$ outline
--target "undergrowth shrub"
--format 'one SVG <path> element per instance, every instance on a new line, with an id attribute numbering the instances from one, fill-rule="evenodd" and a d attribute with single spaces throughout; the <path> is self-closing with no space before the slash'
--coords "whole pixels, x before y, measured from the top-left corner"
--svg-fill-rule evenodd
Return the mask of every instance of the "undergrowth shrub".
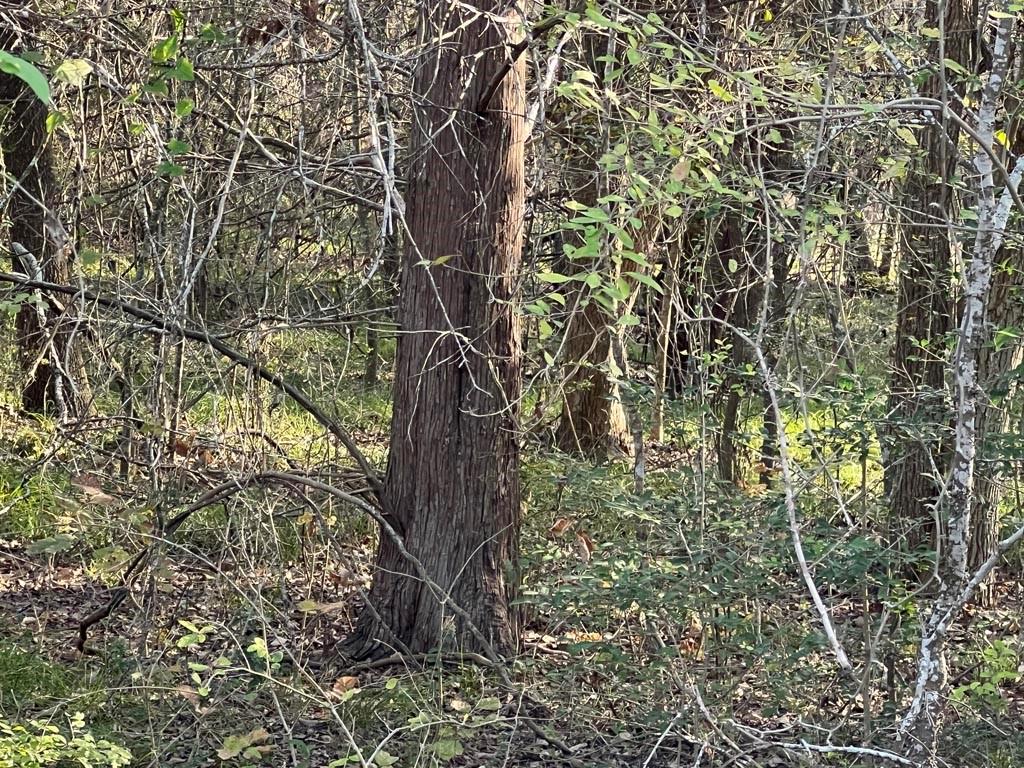
<path id="1" fill-rule="evenodd" d="M 78 765 L 84 768 L 119 768 L 130 764 L 132 756 L 129 750 L 106 739 L 96 739 L 86 727 L 84 716 L 79 713 L 70 718 L 66 731 L 53 724 L 35 720 L 22 724 L 0 718 L 0 768 L 40 768 Z"/>

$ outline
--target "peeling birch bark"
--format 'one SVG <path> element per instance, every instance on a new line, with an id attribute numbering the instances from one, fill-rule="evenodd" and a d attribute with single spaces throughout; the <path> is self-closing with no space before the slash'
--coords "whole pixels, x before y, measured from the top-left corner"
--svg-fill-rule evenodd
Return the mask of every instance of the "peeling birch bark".
<path id="1" fill-rule="evenodd" d="M 952 362 L 955 403 L 954 448 L 943 498 L 947 519 L 944 544 L 938 564 L 939 590 L 922 631 L 918 652 L 917 674 L 913 698 L 898 730 L 905 754 L 930 766 L 937 762 L 937 742 L 942 728 L 948 685 L 945 651 L 949 629 L 956 622 L 980 579 L 967 573 L 972 510 L 974 503 L 980 388 L 978 378 L 978 358 L 987 339 L 985 320 L 994 261 L 1003 238 L 1010 207 L 1009 202 L 1019 181 L 1019 166 L 1001 191 L 997 188 L 994 161 L 988 149 L 994 145 L 998 109 L 1011 54 L 1009 45 L 1014 23 L 1005 0 L 997 4 L 1006 17 L 999 20 L 992 48 L 992 67 L 978 107 L 974 134 L 979 142 L 973 163 L 978 173 L 976 192 L 977 228 L 972 254 L 963 271 L 964 298 L 957 343 Z"/>

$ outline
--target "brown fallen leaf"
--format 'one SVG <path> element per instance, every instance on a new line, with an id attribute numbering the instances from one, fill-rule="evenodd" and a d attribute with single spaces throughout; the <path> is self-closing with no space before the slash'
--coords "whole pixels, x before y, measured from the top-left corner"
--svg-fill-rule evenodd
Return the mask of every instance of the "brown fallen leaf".
<path id="1" fill-rule="evenodd" d="M 348 692 L 358 689 L 359 685 L 359 679 L 355 676 L 340 676 L 334 683 L 331 689 L 328 693 L 329 698 L 336 700 L 340 700 L 345 699 Z"/>
<path id="2" fill-rule="evenodd" d="M 172 447 L 173 453 L 179 456 L 188 456 L 194 443 L 194 435 L 183 438 L 179 437 L 174 438 L 172 442 Z"/>
<path id="3" fill-rule="evenodd" d="M 95 504 L 106 505 L 114 503 L 118 500 L 115 497 L 104 491 L 101 486 L 101 480 L 96 476 L 89 473 L 83 473 L 70 481 L 71 486 L 77 490 L 85 502 Z"/>
<path id="4" fill-rule="evenodd" d="M 577 553 L 580 559 L 585 563 L 589 562 L 596 547 L 592 539 L 583 531 L 577 533 L 575 542 L 576 542 Z"/>
<path id="5" fill-rule="evenodd" d="M 572 525 L 572 521 L 566 518 L 558 518 L 550 528 L 548 533 L 552 536 L 560 536 L 566 532 Z"/>
<path id="6" fill-rule="evenodd" d="M 203 712 L 202 700 L 197 691 L 192 687 L 184 685 L 178 685 L 174 690 L 191 704 L 197 712 Z"/>

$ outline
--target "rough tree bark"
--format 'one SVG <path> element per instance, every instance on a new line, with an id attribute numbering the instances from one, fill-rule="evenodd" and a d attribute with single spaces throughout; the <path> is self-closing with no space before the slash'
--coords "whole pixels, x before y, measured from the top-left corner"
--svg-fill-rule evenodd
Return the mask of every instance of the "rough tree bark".
<path id="1" fill-rule="evenodd" d="M 945 389 L 945 375 L 947 367 L 946 336 L 952 330 L 950 222 L 955 218 L 954 178 L 957 172 L 959 127 L 948 117 L 935 112 L 931 123 L 920 130 L 921 163 L 909 173 L 905 188 L 906 225 L 902 229 L 896 326 L 888 409 L 893 422 L 884 451 L 886 489 L 896 529 L 904 531 L 909 552 L 924 546 L 930 548 L 935 542 L 934 507 L 948 460 L 948 426 L 950 418 Z M 943 57 L 971 70 L 974 25 L 970 4 L 964 0 L 927 0 L 924 26 L 943 30 L 944 39 L 930 42 L 928 54 L 933 70 L 920 89 L 920 96 L 945 102 L 951 99 L 950 83 L 941 70 Z"/>
<path id="2" fill-rule="evenodd" d="M 404 249 L 390 453 L 382 501 L 386 513 L 423 569 L 415 568 L 388 536 L 382 534 L 369 604 L 344 652 L 359 659 L 398 650 L 420 652 L 434 649 L 511 652 L 519 645 L 520 622 L 512 601 L 516 591 L 520 506 L 518 429 L 521 376 L 520 327 L 514 306 L 521 255 L 525 196 L 524 148 L 525 70 L 523 62 L 508 62 L 509 50 L 519 37 L 519 11 L 495 0 L 456 4 L 431 0 L 420 7 L 419 40 L 430 48 L 418 61 L 413 87 L 415 107 L 406 204 L 409 238 Z"/>
<path id="3" fill-rule="evenodd" d="M 6 172 L 16 183 L 10 195 L 7 211 L 13 267 L 16 271 L 54 283 L 68 284 L 70 276 L 68 243 L 55 241 L 67 239 L 53 212 L 57 197 L 52 154 L 46 130 L 47 108 L 18 77 L 0 72 L 0 105 L 6 109 L 2 132 L 3 160 Z M 79 405 L 75 384 L 67 374 L 80 372 L 71 347 L 71 328 L 55 316 L 54 307 L 43 309 L 33 301 L 26 301 L 19 310 L 15 320 L 19 363 L 24 379 L 20 396 L 23 410 L 42 414 L 50 404 L 62 418 L 75 411 Z M 31 32 L 32 16 L 13 18 L 0 14 L 0 50 L 17 51 L 25 48 L 23 37 Z"/>

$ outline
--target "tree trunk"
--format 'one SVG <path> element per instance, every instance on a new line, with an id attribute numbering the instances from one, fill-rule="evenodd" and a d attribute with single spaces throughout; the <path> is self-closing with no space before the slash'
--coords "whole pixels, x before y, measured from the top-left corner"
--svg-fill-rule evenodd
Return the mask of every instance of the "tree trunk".
<path id="1" fill-rule="evenodd" d="M 996 259 L 987 307 L 986 321 L 996 334 L 995 344 L 985 346 L 979 351 L 978 376 L 984 395 L 978 405 L 978 431 L 980 443 L 980 460 L 977 468 L 974 507 L 971 518 L 972 526 L 968 562 L 971 570 L 977 569 L 995 549 L 999 536 L 999 508 L 1003 495 L 999 457 L 996 453 L 995 439 L 1009 428 L 1009 411 L 1002 406 L 1009 396 L 1011 387 L 1010 373 L 1024 361 L 1024 348 L 1017 338 L 999 339 L 1000 329 L 1020 329 L 1024 324 L 1024 251 L 1014 243 L 1005 242 Z M 1011 120 L 1008 129 L 1011 156 L 1020 157 L 1024 151 L 1024 119 Z M 992 603 L 991 585 L 995 570 L 979 589 L 979 601 L 987 607 Z"/>
<path id="2" fill-rule="evenodd" d="M 516 593 L 520 503 L 518 430 L 521 384 L 520 327 L 514 305 L 521 258 L 525 194 L 524 147 L 525 67 L 507 59 L 521 23 L 517 12 L 494 0 L 453 5 L 439 0 L 422 4 L 418 32 L 424 46 L 440 40 L 444 45 L 421 57 L 414 78 L 415 112 L 407 202 L 408 241 L 404 250 L 400 307 L 401 333 L 397 347 L 391 443 L 382 504 L 418 565 L 411 562 L 387 534 L 382 532 L 369 605 L 345 651 L 361 659 L 398 650 L 422 652 L 434 649 L 515 652 L 519 642 L 520 622 L 512 601 Z"/>
<path id="3" fill-rule="evenodd" d="M 1001 465 L 995 444 L 1009 426 L 1009 412 L 1003 405 L 1009 393 L 1008 373 L 1021 364 L 1024 359 L 1021 346 L 1016 340 L 1008 340 L 1006 344 L 985 345 L 978 352 L 978 378 L 983 395 L 977 406 L 977 430 L 979 441 L 979 460 L 976 472 L 968 563 L 971 570 L 978 568 L 995 551 L 999 534 L 999 506 L 1002 500 Z M 987 323 L 998 334 L 999 329 L 1020 328 L 1024 320 L 1024 308 L 1021 304 L 1021 255 L 1019 251 L 1006 249 L 996 259 L 1004 266 L 994 271 L 987 307 Z M 993 573 L 979 591 L 979 600 L 984 605 L 991 605 L 991 584 Z"/>
<path id="4" fill-rule="evenodd" d="M 30 276 L 66 285 L 70 278 L 67 237 L 55 216 L 56 187 L 51 150 L 47 141 L 46 121 L 48 109 L 19 78 L 0 72 L 0 104 L 10 107 L 3 125 L 3 159 L 6 171 L 19 184 L 11 191 L 7 213 L 10 220 L 9 234 L 14 270 Z M 21 305 L 15 320 L 19 364 L 24 377 L 21 394 L 22 409 L 39 414 L 51 405 L 63 420 L 80 405 L 76 387 L 68 373 L 81 374 L 80 365 L 70 347 L 72 328 L 56 315 L 57 307 L 30 300 Z M 0 30 L 0 50 L 17 50 L 21 47 L 15 29 Z"/>
<path id="5" fill-rule="evenodd" d="M 678 283 L 678 255 L 674 249 L 670 249 L 665 260 L 663 287 L 664 291 L 660 298 L 657 316 L 657 323 L 655 327 L 656 373 L 652 414 L 651 436 L 654 441 L 660 443 L 664 441 L 664 418 L 668 369 L 669 350 L 671 341 L 673 318 L 672 310 Z"/>
<path id="6" fill-rule="evenodd" d="M 588 273 L 611 270 L 607 233 L 590 231 L 590 237 L 599 239 L 593 256 L 583 259 L 561 258 L 561 273 L 580 276 L 578 287 L 569 297 L 571 313 L 565 324 L 561 359 L 566 372 L 562 383 L 563 407 L 556 433 L 556 444 L 560 450 L 601 460 L 611 453 L 629 454 L 630 436 L 618 386 L 611 374 L 616 315 L 596 300 L 593 289 L 580 278 Z M 595 161 L 606 149 L 609 139 L 607 123 L 581 122 L 575 118 L 562 127 L 565 134 L 567 154 L 575 171 L 570 177 L 576 190 L 575 202 L 591 208 L 599 208 L 601 198 L 611 192 L 612 181 Z M 581 55 L 597 84 L 602 84 L 608 63 L 603 57 L 614 55 L 613 39 L 590 32 L 581 38 Z M 587 227 L 581 227 L 566 235 L 574 247 L 582 249 L 587 246 Z"/>
<path id="7" fill-rule="evenodd" d="M 906 180 L 907 225 L 903 227 L 895 341 L 893 349 L 889 411 L 893 417 L 886 448 L 885 483 L 895 527 L 905 533 L 907 550 L 933 549 L 936 539 L 934 508 L 948 461 L 950 413 L 945 391 L 946 337 L 951 329 L 951 249 L 949 223 L 956 218 L 953 181 L 957 169 L 959 127 L 937 111 L 921 132 L 922 161 Z M 926 9 L 926 26 L 945 29 L 944 56 L 971 70 L 970 50 L 974 22 L 968 21 L 970 12 L 960 0 L 945 3 L 929 0 Z M 934 70 L 920 90 L 923 97 L 944 101 L 947 80 Z M 931 43 L 928 54 L 933 68 L 942 66 L 938 41 Z M 945 19 L 938 17 L 944 5 Z"/>
<path id="8" fill-rule="evenodd" d="M 1009 67 L 1009 45 L 1015 21 L 1004 0 L 993 5 L 990 13 L 998 19 L 991 47 L 991 68 L 973 118 L 979 148 L 972 159 L 977 175 L 974 198 L 977 223 L 973 247 L 962 266 L 963 297 L 956 347 L 950 360 L 955 410 L 951 456 L 942 510 L 947 518 L 935 567 L 940 588 L 924 623 L 918 651 L 918 666 L 914 695 L 899 728 L 905 754 L 916 763 L 921 762 L 930 767 L 938 765 L 937 748 L 947 706 L 949 679 L 946 652 L 948 636 L 984 574 L 969 571 L 969 548 L 972 531 L 971 518 L 976 499 L 977 446 L 979 442 L 979 405 L 985 395 L 978 376 L 980 358 L 989 336 L 986 318 L 992 297 L 990 290 L 994 265 L 1003 239 L 1013 203 L 1001 175 L 998 179 L 987 149 L 995 143 L 996 125 L 1005 119 L 999 109 Z M 950 26 L 947 7 L 947 29 L 963 29 L 970 9 L 963 9 Z M 1020 166 L 1014 170 L 1016 184 L 1020 179 Z"/>
<path id="9" fill-rule="evenodd" d="M 580 294 L 586 305 L 575 309 L 568 322 L 563 349 L 569 372 L 563 384 L 564 389 L 563 408 L 556 435 L 556 443 L 561 450 L 600 459 L 606 456 L 610 450 L 628 454 L 629 434 L 618 386 L 610 377 L 613 330 L 608 326 L 611 319 L 599 303 Z"/>

